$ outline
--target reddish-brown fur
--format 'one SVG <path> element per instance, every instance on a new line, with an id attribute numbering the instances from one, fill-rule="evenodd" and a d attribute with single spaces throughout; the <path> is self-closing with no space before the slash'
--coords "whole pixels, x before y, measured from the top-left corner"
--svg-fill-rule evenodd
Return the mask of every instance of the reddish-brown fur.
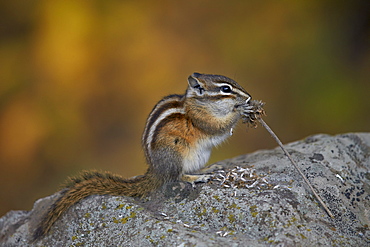
<path id="1" fill-rule="evenodd" d="M 179 180 L 185 172 L 192 172 L 203 167 L 208 160 L 211 148 L 220 143 L 228 137 L 231 130 L 241 117 L 238 106 L 247 103 L 250 97 L 235 81 L 223 76 L 209 75 L 194 73 L 189 79 L 189 87 L 184 95 L 171 95 L 164 98 L 157 104 L 149 115 L 143 135 L 142 142 L 149 167 L 145 174 L 129 180 L 124 179 L 120 176 L 106 172 L 102 173 L 94 171 L 85 172 L 76 177 L 70 179 L 62 191 L 60 196 L 43 217 L 34 233 L 34 239 L 38 239 L 47 233 L 58 218 L 73 205 L 85 198 L 93 194 L 140 197 L 144 196 L 160 187 L 166 182 Z M 220 92 L 221 86 L 229 85 L 236 91 Z M 195 174 L 191 179 L 196 179 Z"/>

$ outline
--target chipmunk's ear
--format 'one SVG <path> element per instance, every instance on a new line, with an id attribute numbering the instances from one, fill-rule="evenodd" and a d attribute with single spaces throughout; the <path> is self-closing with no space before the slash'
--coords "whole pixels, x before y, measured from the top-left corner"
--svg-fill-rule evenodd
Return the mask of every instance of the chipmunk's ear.
<path id="1" fill-rule="evenodd" d="M 197 78 L 202 74 L 196 73 L 194 73 L 188 77 L 188 80 L 189 88 L 193 91 L 198 95 L 203 95 L 204 91 L 203 83 Z"/>

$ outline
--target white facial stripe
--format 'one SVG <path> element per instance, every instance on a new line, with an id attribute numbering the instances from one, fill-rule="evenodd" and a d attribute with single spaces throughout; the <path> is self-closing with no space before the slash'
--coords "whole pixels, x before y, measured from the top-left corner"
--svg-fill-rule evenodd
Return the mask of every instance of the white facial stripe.
<path id="1" fill-rule="evenodd" d="M 229 86 L 232 90 L 233 91 L 240 95 L 241 95 L 248 98 L 249 97 L 251 96 L 245 92 L 244 91 L 234 87 L 230 84 L 222 82 L 214 82 L 215 85 L 220 87 L 225 86 Z M 225 93 L 221 92 L 221 93 L 226 95 L 227 94 L 229 93 Z M 217 94 L 216 92 L 215 94 Z"/>
<path id="2" fill-rule="evenodd" d="M 241 95 L 248 98 L 249 96 L 250 98 L 250 95 L 243 91 L 237 88 L 234 88 L 233 91 L 240 95 Z"/>
<path id="3" fill-rule="evenodd" d="M 224 95 L 231 95 L 231 93 L 225 93 L 221 91 L 206 91 L 205 93 L 208 95 L 212 96 L 216 96 L 220 95 L 220 93 Z M 250 98 L 250 95 L 242 91 L 235 88 L 234 87 L 233 91 L 240 95 L 241 95 L 247 98 Z"/>

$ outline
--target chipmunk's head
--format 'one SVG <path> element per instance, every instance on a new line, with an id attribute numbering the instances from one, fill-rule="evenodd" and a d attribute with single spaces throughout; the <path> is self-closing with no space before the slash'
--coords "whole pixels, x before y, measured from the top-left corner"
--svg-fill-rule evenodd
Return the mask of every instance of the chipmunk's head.
<path id="1" fill-rule="evenodd" d="M 203 74 L 198 73 L 194 73 L 188 77 L 188 88 L 186 94 L 187 99 L 191 99 L 195 101 L 200 105 L 204 107 L 208 108 L 220 116 L 229 114 L 233 112 L 237 113 L 240 106 L 248 104 L 251 98 L 250 94 L 247 93 L 246 90 L 233 80 L 227 77 L 219 75 Z"/>

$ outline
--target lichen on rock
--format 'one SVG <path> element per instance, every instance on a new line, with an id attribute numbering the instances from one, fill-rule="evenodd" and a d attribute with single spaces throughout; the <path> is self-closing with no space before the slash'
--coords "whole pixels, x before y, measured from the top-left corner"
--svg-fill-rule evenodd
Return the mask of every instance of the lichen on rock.
<path id="1" fill-rule="evenodd" d="M 300 176 L 280 149 L 264 150 L 216 163 L 223 167 L 224 174 L 234 172 L 240 177 L 242 172 L 251 175 L 250 182 L 243 184 L 241 179 L 236 186 L 222 186 L 229 183 L 221 182 L 219 177 L 206 184 L 197 184 L 195 188 L 188 184 L 179 182 L 165 185 L 162 189 L 143 199 L 109 196 L 91 196 L 81 201 L 69 209 L 55 224 L 48 235 L 32 245 L 37 246 L 147 246 L 151 245 L 170 246 L 263 246 L 267 245 L 302 246 L 328 245 L 333 246 L 370 246 L 370 133 L 351 133 L 335 136 L 317 135 L 285 145 L 313 186 L 334 214 L 336 218 L 330 218 L 307 188 Z M 30 234 L 34 225 L 45 208 L 57 198 L 58 194 L 37 201 L 32 211 L 11 211 L 0 219 L 0 246 L 30 246 Z M 252 178 L 259 182 L 252 186 Z"/>

